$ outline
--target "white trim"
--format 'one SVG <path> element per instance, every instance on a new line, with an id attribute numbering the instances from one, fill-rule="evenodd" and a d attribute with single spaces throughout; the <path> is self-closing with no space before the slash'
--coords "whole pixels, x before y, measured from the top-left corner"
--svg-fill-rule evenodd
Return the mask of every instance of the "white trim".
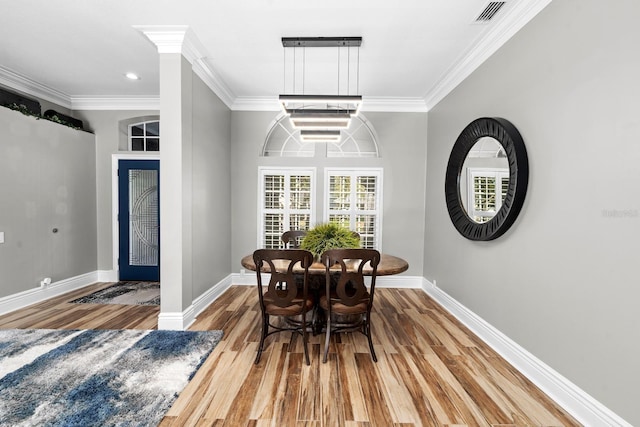
<path id="1" fill-rule="evenodd" d="M 423 287 L 424 278 L 419 276 L 393 275 L 395 276 L 376 276 L 376 288 L 418 289 L 422 289 Z M 233 285 L 253 286 L 257 286 L 257 277 L 254 271 L 247 271 L 243 269 L 238 273 L 232 273 L 231 278 Z M 270 279 L 270 274 L 264 273 L 262 277 L 264 283 L 268 283 Z"/>
<path id="2" fill-rule="evenodd" d="M 8 313 L 65 293 L 99 282 L 98 278 L 99 276 L 98 271 L 94 271 L 52 283 L 46 287 L 32 289 L 0 298 L 0 315 Z"/>
<path id="3" fill-rule="evenodd" d="M 387 288 L 406 289 L 410 288 L 415 289 L 421 289 L 422 287 L 423 278 L 419 276 L 392 275 L 394 276 L 376 276 L 376 288 Z"/>
<path id="4" fill-rule="evenodd" d="M 185 330 L 196 320 L 197 316 L 226 291 L 232 284 L 232 275 L 229 275 L 222 280 L 214 285 L 208 290 L 200 296 L 195 299 L 189 307 L 182 312 L 173 312 L 165 313 L 161 312 L 158 317 L 158 330 Z"/>
<path id="5" fill-rule="evenodd" d="M 551 2 L 553 0 L 532 0 L 528 1 L 517 2 L 510 8 L 504 11 L 504 16 L 490 28 L 486 34 L 476 43 L 471 46 L 444 74 L 438 83 L 426 93 L 424 97 L 427 110 L 430 110 L 482 64 L 486 60 Z"/>
<path id="6" fill-rule="evenodd" d="M 193 62 L 193 70 L 196 75 L 201 78 L 204 83 L 213 91 L 228 108 L 232 110 L 236 98 L 233 92 L 224 81 L 210 65 L 206 61 L 204 58 L 199 58 Z"/>
<path id="7" fill-rule="evenodd" d="M 363 100 L 361 110 L 363 112 L 428 112 L 428 108 L 424 98 L 413 98 L 372 97 L 363 96 Z"/>
<path id="8" fill-rule="evenodd" d="M 444 74 L 440 80 L 421 98 L 363 97 L 362 111 L 401 112 L 427 112 L 447 95 L 553 0 L 530 0 L 516 3 L 504 12 L 504 16 L 476 43 L 469 48 Z M 279 111 L 280 107 L 276 97 L 237 97 L 209 63 L 204 59 L 210 56 L 188 25 L 134 25 L 133 27 L 149 39 L 156 47 L 159 53 L 181 53 L 193 66 L 193 70 L 232 111 Z M 71 96 L 30 79 L 0 65 L 0 84 L 74 110 L 159 110 L 159 96 L 152 95 L 142 98 Z"/>
<path id="9" fill-rule="evenodd" d="M 189 25 L 133 25 L 132 27 L 140 32 L 145 36 L 156 46 L 158 53 L 183 53 L 183 47 L 185 40 L 186 34 L 189 28 Z"/>
<path id="10" fill-rule="evenodd" d="M 0 84 L 54 103 L 73 110 L 98 110 L 111 111 L 160 110 L 160 95 L 136 96 L 127 97 L 117 96 L 86 96 L 82 95 L 70 96 L 43 85 L 8 69 L 0 66 Z M 184 55 L 192 64 L 192 69 L 203 81 L 223 102 L 231 111 L 281 111 L 282 108 L 276 96 L 252 97 L 235 96 L 233 92 L 210 64 L 206 60 L 206 52 L 198 51 L 191 37 L 187 37 L 184 41 Z M 427 112 L 428 108 L 424 98 L 368 97 L 363 95 L 363 103 L 361 111 L 390 112 Z"/>
<path id="11" fill-rule="evenodd" d="M 239 96 L 234 99 L 230 108 L 235 111 L 267 111 L 282 112 L 283 110 L 282 106 L 277 96 L 268 96 L 258 97 L 260 96 L 253 97 Z"/>
<path id="12" fill-rule="evenodd" d="M 116 270 L 100 270 L 96 273 L 98 273 L 98 281 L 101 282 L 117 282 L 118 280 L 118 271 Z"/>
<path id="13" fill-rule="evenodd" d="M 84 96 L 73 96 L 71 99 L 71 109 L 76 110 L 125 110 L 129 111 L 134 110 L 160 110 L 160 100 L 159 96 L 124 97 L 106 97 Z"/>
<path id="14" fill-rule="evenodd" d="M 72 104 L 70 96 L 65 93 L 54 89 L 20 74 L 0 65 L 0 84 L 39 98 L 67 108 L 71 109 Z"/>
<path id="15" fill-rule="evenodd" d="M 587 426 L 612 426 L 631 427 L 631 425 L 577 386 L 550 367 L 470 310 L 425 278 L 422 289 L 446 310 L 467 327 L 483 341 L 497 352 L 508 362 L 529 379 L 553 400 L 561 406 L 581 423 Z"/>
<path id="16" fill-rule="evenodd" d="M 194 300 L 192 305 L 196 316 L 203 312 L 206 308 L 223 294 L 233 283 L 232 279 L 232 275 L 230 274 L 222 280 L 215 284 L 208 290 Z"/>
<path id="17" fill-rule="evenodd" d="M 200 77 L 203 81 L 231 110 L 235 97 L 233 92 L 207 61 L 206 58 L 210 56 L 193 31 L 186 25 L 152 25 L 148 26 L 140 25 L 134 25 L 133 27 L 145 35 L 157 48 L 159 54 L 168 53 L 180 53 L 191 63 L 193 72 Z"/>
<path id="18" fill-rule="evenodd" d="M 427 106 L 424 98 L 415 98 L 371 97 L 363 96 L 361 111 L 392 112 L 428 112 Z M 241 97 L 231 98 L 232 103 L 227 103 L 231 110 L 238 111 L 282 111 L 282 106 L 276 96 L 250 97 Z"/>
<path id="19" fill-rule="evenodd" d="M 112 154 L 112 269 L 110 272 L 110 277 L 116 277 L 112 281 L 118 281 L 119 275 L 118 256 L 119 258 L 119 237 L 118 214 L 119 195 L 118 192 L 118 160 L 160 160 L 160 156 L 159 152 L 144 152 L 126 153 L 125 152 Z"/>
<path id="20" fill-rule="evenodd" d="M 193 315 L 193 308 L 194 307 L 190 306 L 182 312 L 163 312 L 159 313 L 158 318 L 158 330 L 186 330 L 189 326 L 196 319 Z"/>

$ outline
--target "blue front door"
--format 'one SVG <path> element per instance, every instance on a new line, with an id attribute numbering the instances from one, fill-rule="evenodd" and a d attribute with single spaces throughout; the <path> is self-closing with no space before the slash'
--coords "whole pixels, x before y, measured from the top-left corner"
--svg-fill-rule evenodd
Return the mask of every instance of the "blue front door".
<path id="1" fill-rule="evenodd" d="M 118 175 L 119 207 L 119 281 L 159 281 L 160 277 L 159 200 L 159 160 L 119 160 Z"/>

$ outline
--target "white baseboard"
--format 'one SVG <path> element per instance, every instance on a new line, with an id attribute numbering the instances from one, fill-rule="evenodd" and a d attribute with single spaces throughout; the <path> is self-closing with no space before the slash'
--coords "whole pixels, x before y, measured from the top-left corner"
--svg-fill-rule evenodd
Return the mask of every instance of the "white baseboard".
<path id="1" fill-rule="evenodd" d="M 376 279 L 376 287 L 385 288 L 414 288 L 418 289 L 423 288 L 424 277 L 397 275 L 395 276 L 378 276 Z M 234 273 L 230 276 L 234 285 L 257 285 L 257 278 L 255 272 L 248 272 Z M 262 274 L 263 283 L 268 283 L 270 276 L 269 274 Z"/>
<path id="2" fill-rule="evenodd" d="M 432 283 L 424 278 L 422 289 L 445 309 L 503 357 L 507 361 L 530 380 L 551 398 L 585 426 L 631 427 L 631 425 L 580 388 L 537 358 L 501 332 Z"/>
<path id="3" fill-rule="evenodd" d="M 230 287 L 232 283 L 232 274 L 225 278 L 211 287 L 208 291 L 195 299 L 189 307 L 182 312 L 161 312 L 158 317 L 158 329 L 163 330 L 185 330 L 196 320 L 197 316 Z"/>
<path id="4" fill-rule="evenodd" d="M 213 286 L 207 291 L 203 294 L 195 299 L 192 305 L 194 308 L 195 317 L 199 314 L 209 306 L 213 302 L 225 292 L 233 283 L 232 279 L 232 275 L 228 275 L 228 276 Z"/>
<path id="5" fill-rule="evenodd" d="M 191 323 L 195 320 L 195 316 L 193 314 L 193 307 L 192 305 L 182 312 L 161 312 L 158 317 L 158 330 L 186 330 Z"/>
<path id="6" fill-rule="evenodd" d="M 91 284 L 98 282 L 99 275 L 97 271 L 94 271 L 52 283 L 45 287 L 41 287 L 32 289 L 0 298 L 0 315 L 5 314 L 71 291 L 82 288 Z"/>
<path id="7" fill-rule="evenodd" d="M 424 277 L 414 276 L 395 275 L 393 276 L 378 276 L 376 279 L 376 287 L 383 288 L 414 288 L 418 289 L 422 288 Z"/>
<path id="8" fill-rule="evenodd" d="M 117 270 L 98 270 L 98 281 L 101 282 L 117 282 L 119 281 L 118 272 Z"/>
<path id="9" fill-rule="evenodd" d="M 381 276 L 377 278 L 377 286 L 388 288 L 420 288 L 510 363 L 544 392 L 585 426 L 610 426 L 631 427 L 631 425 L 577 386 L 537 358 L 501 332 L 429 281 L 422 277 L 398 275 L 400 276 Z M 55 282 L 44 288 L 37 288 L 0 298 L 0 315 L 5 314 L 85 286 L 98 282 L 117 282 L 117 271 L 94 271 L 67 279 Z M 256 273 L 241 272 L 231 274 L 213 286 L 203 294 L 194 300 L 190 306 L 182 312 L 159 313 L 158 329 L 184 330 L 195 321 L 196 317 L 232 285 L 256 285 Z"/>

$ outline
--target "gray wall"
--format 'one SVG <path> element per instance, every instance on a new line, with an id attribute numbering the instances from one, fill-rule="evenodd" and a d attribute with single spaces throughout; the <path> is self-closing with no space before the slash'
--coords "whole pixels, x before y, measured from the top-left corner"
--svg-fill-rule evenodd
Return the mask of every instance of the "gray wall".
<path id="1" fill-rule="evenodd" d="M 438 286 L 628 421 L 640 426 L 637 383 L 640 378 L 640 319 L 637 263 L 640 252 L 640 202 L 638 195 L 640 148 L 640 57 L 637 53 L 637 42 L 640 38 L 640 1 L 620 0 L 604 3 L 593 0 L 555 0 L 429 113 L 424 274 L 429 280 L 437 279 Z M 492 242 L 473 242 L 460 237 L 448 218 L 443 192 L 446 163 L 455 139 L 469 122 L 483 116 L 501 116 L 513 122 L 524 138 L 530 161 L 530 184 L 524 207 L 514 226 L 502 237 Z"/>
<path id="2" fill-rule="evenodd" d="M 120 122 L 127 121 L 134 118 L 139 118 L 143 120 L 152 116 L 158 117 L 158 111 L 149 110 L 135 111 L 116 111 L 89 110 L 85 111 L 75 111 L 74 116 L 82 119 L 87 127 L 95 134 L 96 148 L 95 172 L 96 178 L 97 234 L 97 270 L 109 271 L 113 269 L 113 244 L 112 240 L 113 226 L 112 201 L 112 154 L 126 152 L 127 128 L 120 126 Z"/>
<path id="3" fill-rule="evenodd" d="M 5 232 L 5 243 L 0 245 L 0 297 L 36 288 L 44 277 L 51 277 L 53 282 L 96 271 L 96 261 L 95 144 L 94 135 L 45 120 L 39 120 L 5 108 L 0 108 L 0 231 Z M 52 228 L 58 228 L 58 233 L 53 233 Z"/>
<path id="4" fill-rule="evenodd" d="M 230 134 L 231 110 L 194 74 L 193 79 L 193 208 L 193 219 L 193 296 L 198 297 L 232 272 L 231 265 L 231 206 L 231 138 Z"/>
<path id="5" fill-rule="evenodd" d="M 230 185 L 230 130 L 231 112 L 203 82 L 199 77 L 193 75 L 193 207 L 193 283 L 192 296 L 197 298 L 230 273 L 231 255 L 228 249 L 231 239 Z M 97 184 L 98 270 L 112 270 L 113 262 L 112 229 L 113 225 L 112 208 L 112 153 L 126 153 L 126 126 L 121 125 L 134 119 L 146 120 L 158 117 L 158 110 L 142 110 L 138 111 L 80 111 L 75 114 L 85 121 L 95 133 L 97 146 L 96 163 Z"/>
<path id="6" fill-rule="evenodd" d="M 267 132 L 277 114 L 273 112 L 245 112 L 233 111 L 232 116 L 231 190 L 232 194 L 232 272 L 241 270 L 240 261 L 242 257 L 254 251 L 257 245 L 258 183 L 258 166 L 316 166 L 317 194 L 318 200 L 322 200 L 323 194 L 322 169 L 329 166 L 342 167 L 383 167 L 383 222 L 382 251 L 407 259 L 410 266 L 407 275 L 422 276 L 424 215 L 425 169 L 427 120 L 425 113 L 386 113 L 364 112 L 366 117 L 376 130 L 381 158 L 375 159 L 367 158 L 329 159 L 324 157 L 304 158 L 287 158 L 259 157 Z M 322 221 L 322 213 L 317 211 L 316 220 Z"/>

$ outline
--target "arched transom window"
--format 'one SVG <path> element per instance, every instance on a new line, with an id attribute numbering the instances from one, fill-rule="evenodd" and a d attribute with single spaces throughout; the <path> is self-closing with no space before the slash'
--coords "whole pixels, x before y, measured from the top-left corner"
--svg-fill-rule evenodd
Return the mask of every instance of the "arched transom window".
<path id="1" fill-rule="evenodd" d="M 346 129 L 341 130 L 341 136 L 339 142 L 303 142 L 300 136 L 300 130 L 293 127 L 287 115 L 280 115 L 273 123 L 268 133 L 263 147 L 262 156 L 269 157 L 312 157 L 316 156 L 337 157 L 379 157 L 378 147 L 374 129 L 361 113 L 351 119 L 350 126 Z"/>
<path id="2" fill-rule="evenodd" d="M 129 129 L 128 133 L 129 139 L 129 151 L 159 151 L 160 147 L 159 122 L 157 119 L 152 121 L 145 121 L 129 125 Z"/>

